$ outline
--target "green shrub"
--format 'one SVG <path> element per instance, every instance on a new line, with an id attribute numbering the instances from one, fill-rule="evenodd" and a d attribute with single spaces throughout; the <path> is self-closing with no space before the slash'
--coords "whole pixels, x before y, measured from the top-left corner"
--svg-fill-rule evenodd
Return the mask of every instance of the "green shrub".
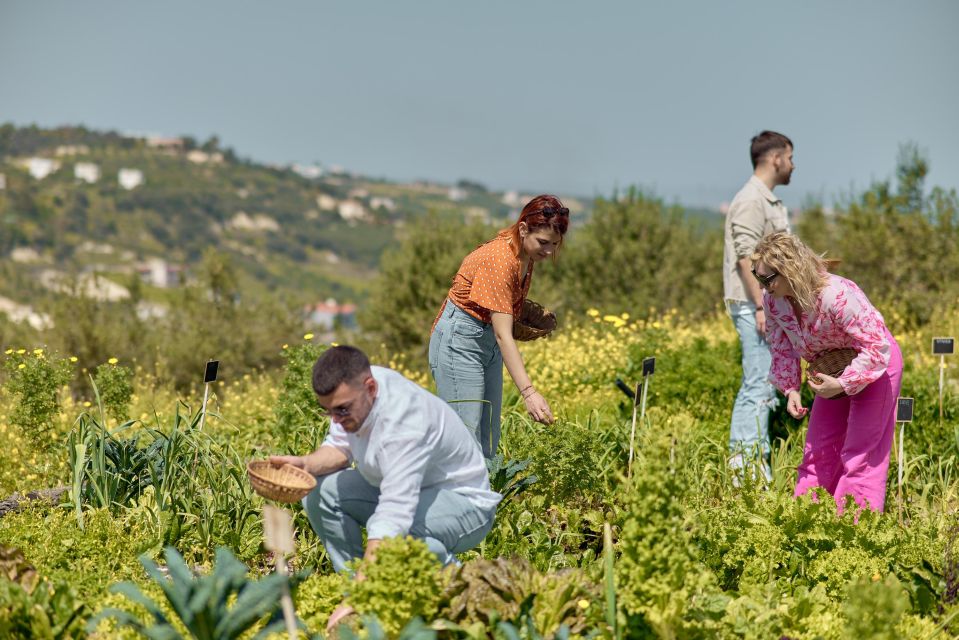
<path id="1" fill-rule="evenodd" d="M 478 559 L 465 564 L 455 572 L 446 590 L 445 597 L 447 603 L 440 612 L 441 618 L 467 629 L 480 628 L 495 629 L 499 620 L 521 627 L 528 625 L 541 637 L 554 637 L 562 627 L 573 634 L 581 634 L 600 623 L 602 618 L 602 607 L 597 587 L 579 570 L 569 569 L 545 574 L 538 571 L 525 560 L 498 558 L 494 560 Z"/>
<path id="2" fill-rule="evenodd" d="M 87 605 L 79 600 L 73 588 L 66 583 L 51 584 L 43 580 L 32 589 L 0 577 L 0 637 L 12 640 L 58 640 L 86 638 L 84 627 L 90 614 Z"/>
<path id="3" fill-rule="evenodd" d="M 53 445 L 55 421 L 60 409 L 59 392 L 72 378 L 72 367 L 69 361 L 41 348 L 29 352 L 25 349 L 8 349 L 3 364 L 7 377 L 5 388 L 17 398 L 10 422 L 20 428 L 36 449 L 47 450 Z"/>
<path id="4" fill-rule="evenodd" d="M 869 638 L 875 640 L 897 640 L 902 637 L 897 628 L 910 607 L 908 593 L 893 575 L 888 575 L 882 582 L 878 574 L 873 577 L 862 577 L 849 583 L 843 606 L 847 635 L 851 638 Z"/>
<path id="5" fill-rule="evenodd" d="M 312 368 L 318 358 L 326 350 L 326 346 L 308 341 L 283 349 L 282 356 L 286 360 L 281 390 L 274 409 L 276 420 L 275 432 L 278 438 L 279 448 L 290 454 L 301 453 L 305 450 L 314 451 L 322 440 L 328 427 L 328 420 L 322 413 L 313 390 L 312 379 Z M 310 438 L 311 442 L 299 442 L 305 435 Z"/>
<path id="6" fill-rule="evenodd" d="M 293 593 L 297 613 L 310 631 L 319 632 L 324 630 L 331 614 L 342 601 L 346 590 L 349 584 L 349 579 L 343 574 L 336 573 L 324 574 L 314 573 L 301 582 Z"/>
<path id="7" fill-rule="evenodd" d="M 37 505 L 0 517 L 0 539 L 23 550 L 24 554 L 36 567 L 39 573 L 54 584 L 69 583 L 84 601 L 94 601 L 115 579 L 131 579 L 141 573 L 136 557 L 146 551 L 157 553 L 160 546 L 158 532 L 150 522 L 149 514 L 134 511 L 118 516 L 107 509 L 92 510 L 85 513 L 85 529 L 81 528 L 73 513 L 66 509 L 44 505 Z"/>
<path id="8" fill-rule="evenodd" d="M 118 364 L 116 358 L 111 358 L 107 363 L 99 365 L 93 378 L 99 398 L 106 413 L 117 422 L 123 422 L 128 418 L 130 401 L 133 394 L 133 371 L 127 367 Z"/>
<path id="9" fill-rule="evenodd" d="M 437 613 L 447 578 L 434 554 L 428 548 L 425 542 L 408 536 L 404 538 L 388 538 L 383 540 L 376 550 L 375 560 L 371 562 L 361 561 L 357 568 L 366 579 L 351 583 L 347 601 L 361 615 L 374 614 L 388 635 L 395 635 L 416 616 L 431 620 Z"/>
<path id="10" fill-rule="evenodd" d="M 722 614 L 714 609 L 716 601 L 709 596 L 716 590 L 715 578 L 699 559 L 683 506 L 688 489 L 683 483 L 683 475 L 676 472 L 675 466 L 684 464 L 681 454 L 673 457 L 674 438 L 684 439 L 689 436 L 692 420 L 679 414 L 666 424 L 653 424 L 644 434 L 633 469 L 632 481 L 627 485 L 622 530 L 619 539 L 620 558 L 615 569 L 620 605 L 630 619 L 630 633 L 655 635 L 659 637 L 696 637 L 702 633 L 703 624 L 699 618 L 715 618 Z"/>

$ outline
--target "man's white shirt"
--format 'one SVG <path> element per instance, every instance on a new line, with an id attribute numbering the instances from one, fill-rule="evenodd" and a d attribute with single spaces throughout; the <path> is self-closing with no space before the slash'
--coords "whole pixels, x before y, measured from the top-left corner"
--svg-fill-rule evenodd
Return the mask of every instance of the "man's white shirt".
<path id="1" fill-rule="evenodd" d="M 366 481 L 380 489 L 379 503 L 367 524 L 367 538 L 376 539 L 406 535 L 410 529 L 422 488 L 446 489 L 462 495 L 481 511 L 493 510 L 503 497 L 491 490 L 485 460 L 475 438 L 449 404 L 391 369 L 374 366 L 370 368 L 379 388 L 368 416 L 356 433 L 347 433 L 338 422 L 331 420 L 330 430 L 322 445 L 333 447 L 346 455 Z"/>

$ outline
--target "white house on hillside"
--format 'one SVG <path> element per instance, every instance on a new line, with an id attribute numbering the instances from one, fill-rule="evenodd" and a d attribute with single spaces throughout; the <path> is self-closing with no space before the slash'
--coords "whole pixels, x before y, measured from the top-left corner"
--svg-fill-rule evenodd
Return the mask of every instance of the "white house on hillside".
<path id="1" fill-rule="evenodd" d="M 131 190 L 143 184 L 144 180 L 144 175 L 142 171 L 138 169 L 126 168 L 121 168 L 118 173 L 118 181 L 121 187 L 127 190 Z"/>
<path id="2" fill-rule="evenodd" d="M 41 180 L 58 170 L 60 166 L 59 162 L 49 158 L 35 157 L 31 157 L 26 162 L 26 167 L 30 175 L 37 180 Z"/>
<path id="3" fill-rule="evenodd" d="M 305 309 L 307 323 L 309 327 L 328 331 L 333 329 L 338 325 L 348 328 L 356 327 L 356 320 L 355 315 L 358 308 L 352 303 L 339 304 L 332 297 L 324 301 L 309 305 Z"/>
<path id="4" fill-rule="evenodd" d="M 322 177 L 324 171 L 322 167 L 316 164 L 310 165 L 293 164 L 290 169 L 305 179 L 316 179 Z"/>
<path id="5" fill-rule="evenodd" d="M 148 284 L 161 288 L 166 288 L 178 285 L 182 282 L 184 274 L 184 267 L 181 265 L 174 265 L 161 258 L 152 257 L 137 265 L 137 271 L 143 281 Z"/>
<path id="6" fill-rule="evenodd" d="M 322 210 L 336 210 L 339 202 L 333 197 L 327 194 L 322 193 L 317 195 L 316 200 L 317 206 Z"/>
<path id="7" fill-rule="evenodd" d="M 356 221 L 365 219 L 367 216 L 367 212 L 362 203 L 356 200 L 346 200 L 339 203 L 338 208 L 338 213 L 344 220 L 351 221 Z"/>
<path id="8" fill-rule="evenodd" d="M 57 147 L 54 152 L 56 156 L 60 157 L 67 156 L 71 156 L 87 154 L 89 153 L 89 146 L 80 144 L 82 145 L 61 145 Z"/>
<path id="9" fill-rule="evenodd" d="M 77 162 L 74 167 L 74 174 L 76 179 L 85 181 L 90 184 L 96 183 L 100 178 L 101 173 L 98 164 L 87 162 Z"/>
<path id="10" fill-rule="evenodd" d="M 382 208 L 391 212 L 395 211 L 397 208 L 393 198 L 376 196 L 370 199 L 370 207 L 374 209 Z"/>
<path id="11" fill-rule="evenodd" d="M 510 191 L 504 192 L 501 202 L 506 205 L 512 207 L 520 207 L 523 203 L 520 194 L 516 191 Z"/>
<path id="12" fill-rule="evenodd" d="M 185 146 L 183 139 L 178 137 L 149 136 L 145 139 L 148 147 L 161 150 L 170 153 L 182 152 Z"/>
<path id="13" fill-rule="evenodd" d="M 222 153 L 218 152 L 208 153 L 198 149 L 194 149 L 187 152 L 186 156 L 187 160 L 196 164 L 203 164 L 210 163 L 217 164 L 222 163 L 224 158 Z"/>

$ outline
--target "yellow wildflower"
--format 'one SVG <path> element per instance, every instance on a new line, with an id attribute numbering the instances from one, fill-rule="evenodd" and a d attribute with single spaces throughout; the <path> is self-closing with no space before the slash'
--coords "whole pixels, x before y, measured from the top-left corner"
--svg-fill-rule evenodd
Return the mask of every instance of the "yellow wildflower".
<path id="1" fill-rule="evenodd" d="M 303 337 L 303 339 L 308 341 L 313 339 L 314 335 L 313 333 L 306 333 Z"/>
<path id="2" fill-rule="evenodd" d="M 598 309 L 593 308 L 589 308 L 586 313 L 591 317 L 595 317 L 599 316 L 600 313 Z"/>
<path id="3" fill-rule="evenodd" d="M 116 357 L 112 357 L 108 359 L 108 364 L 114 365 L 118 363 L 118 359 Z"/>
<path id="4" fill-rule="evenodd" d="M 284 350 L 288 349 L 288 344 L 283 344 L 282 347 L 283 351 Z"/>
<path id="5" fill-rule="evenodd" d="M 85 401 L 84 403 L 83 401 L 83 406 L 87 408 L 88 408 L 91 406 L 91 402 L 87 401 Z"/>
<path id="6" fill-rule="evenodd" d="M 13 349 L 12 348 L 8 348 L 5 352 L 5 354 L 9 355 L 13 353 Z"/>
<path id="7" fill-rule="evenodd" d="M 332 347 L 337 347 L 340 345 L 336 342 L 332 342 L 330 343 Z"/>
<path id="8" fill-rule="evenodd" d="M 22 355 L 26 353 L 26 350 L 21 348 L 22 349 L 19 349 L 15 352 L 19 355 Z"/>
<path id="9" fill-rule="evenodd" d="M 37 356 L 39 356 L 43 354 L 43 350 L 42 348 L 38 348 L 33 350 L 33 354 Z"/>
<path id="10" fill-rule="evenodd" d="M 577 604 L 581 609 L 585 609 L 589 608 L 590 604 L 588 600 L 584 599 L 580 599 Z"/>
<path id="11" fill-rule="evenodd" d="M 23 363 L 22 363 L 18 365 L 18 369 L 22 369 L 26 368 L 26 365 Z"/>
<path id="12" fill-rule="evenodd" d="M 78 360 L 79 359 L 75 356 L 71 356 L 69 359 L 70 362 L 73 363 L 77 362 Z"/>

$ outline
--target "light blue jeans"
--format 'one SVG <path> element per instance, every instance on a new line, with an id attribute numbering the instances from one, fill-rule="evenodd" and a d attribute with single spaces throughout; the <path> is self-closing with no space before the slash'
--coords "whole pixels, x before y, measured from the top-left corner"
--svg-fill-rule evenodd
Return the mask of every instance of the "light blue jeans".
<path id="1" fill-rule="evenodd" d="M 496 455 L 501 435 L 501 416 L 503 381 L 503 359 L 491 325 L 477 320 L 448 300 L 441 316 L 431 336 L 429 347 L 429 365 L 437 387 L 437 395 L 450 404 L 477 439 L 486 458 Z"/>
<path id="2" fill-rule="evenodd" d="M 349 561 L 364 556 L 362 529 L 375 511 L 381 491 L 367 482 L 356 469 L 347 469 L 317 477 L 318 485 L 302 501 L 311 525 L 324 544 L 336 572 L 343 571 Z M 454 554 L 464 552 L 477 546 L 492 528 L 496 508 L 487 512 L 477 508 L 465 496 L 446 489 L 423 488 L 409 534 L 424 540 L 429 548 L 444 565 L 457 561 Z"/>
<path id="3" fill-rule="evenodd" d="M 742 382 L 733 407 L 729 442 L 730 466 L 736 470 L 758 460 L 763 474 L 769 480 L 769 440 L 768 427 L 770 412 L 777 404 L 776 390 L 768 379 L 771 363 L 771 355 L 765 339 L 757 332 L 755 318 L 756 306 L 750 302 L 730 302 L 727 307 L 739 336 L 742 348 Z"/>

